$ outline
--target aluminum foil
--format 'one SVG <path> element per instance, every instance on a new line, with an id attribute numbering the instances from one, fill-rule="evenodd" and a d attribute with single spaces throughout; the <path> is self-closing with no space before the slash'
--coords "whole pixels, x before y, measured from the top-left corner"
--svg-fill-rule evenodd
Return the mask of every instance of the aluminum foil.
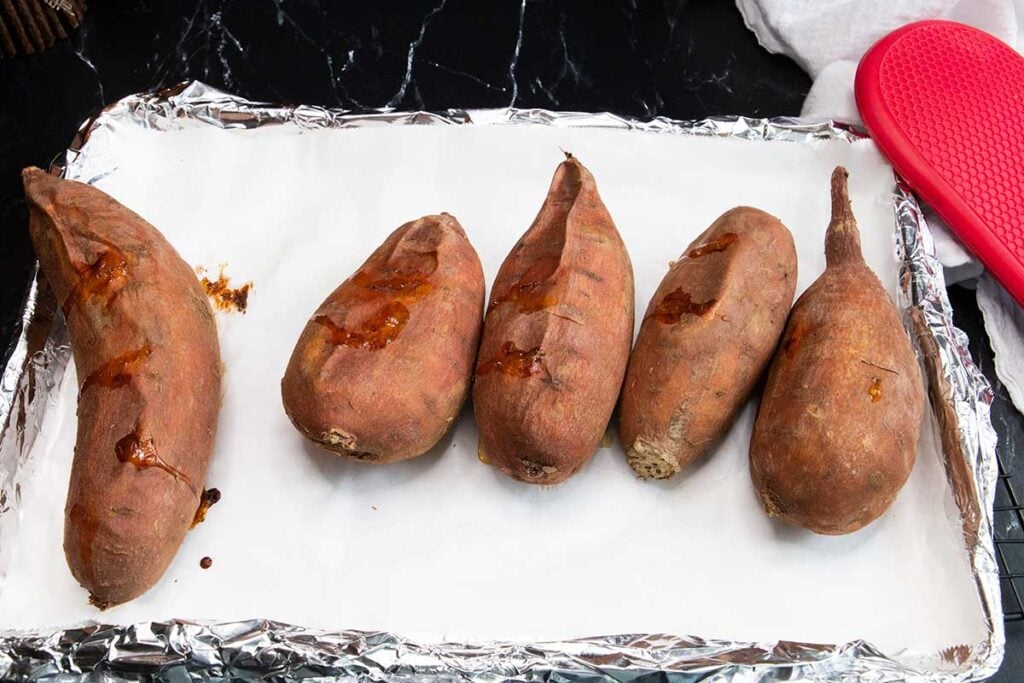
<path id="1" fill-rule="evenodd" d="M 218 623 L 175 621 L 118 626 L 90 624 L 58 631 L 0 632 L 0 678 L 32 680 L 104 680 L 109 678 L 187 680 L 227 677 L 263 679 L 349 677 L 362 680 L 418 681 L 428 679 L 457 680 L 689 680 L 972 681 L 992 676 L 1001 661 L 1005 645 L 997 569 L 992 538 L 992 514 L 997 474 L 996 437 L 989 418 L 992 390 L 971 359 L 965 334 L 954 327 L 941 266 L 935 258 L 931 235 L 912 194 L 900 180 L 894 198 L 896 255 L 900 263 L 900 303 L 926 369 L 932 406 L 940 426 L 946 470 L 963 523 L 964 540 L 989 634 L 983 642 L 932 652 L 883 653 L 863 640 L 839 645 L 786 642 L 736 642 L 670 635 L 624 635 L 541 643 L 469 643 L 420 644 L 390 633 L 350 631 L 328 632 L 265 620 Z M 343 128 L 385 125 L 447 125 L 492 124 L 628 129 L 651 133 L 742 138 L 761 141 L 858 140 L 864 133 L 837 122 L 723 117 L 686 122 L 660 118 L 644 122 L 613 115 L 536 110 L 450 110 L 444 113 L 378 111 L 360 114 L 309 106 L 288 107 L 254 103 L 193 81 L 167 90 L 125 97 L 82 125 L 61 167 L 101 171 L 103 163 L 90 164 L 88 140 L 128 125 L 167 130 L 195 122 L 227 129 L 282 125 L 304 128 Z M 20 502 L 20 482 L 32 474 L 27 458 L 45 407 L 56 391 L 71 353 L 45 281 L 35 276 L 23 308 L 21 332 L 0 382 L 0 577 L 6 568 L 5 539 L 15 534 Z"/>

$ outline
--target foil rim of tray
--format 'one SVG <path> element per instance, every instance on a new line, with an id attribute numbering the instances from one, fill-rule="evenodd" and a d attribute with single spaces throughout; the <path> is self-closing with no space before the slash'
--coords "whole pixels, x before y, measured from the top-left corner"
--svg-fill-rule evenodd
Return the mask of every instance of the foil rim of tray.
<path id="1" fill-rule="evenodd" d="M 1005 644 L 998 571 L 992 537 L 993 509 L 997 476 L 996 437 L 990 421 L 991 387 L 970 358 L 966 335 L 954 326 L 942 272 L 926 222 L 909 188 L 897 177 L 894 201 L 896 257 L 900 265 L 899 300 L 906 324 L 924 359 L 931 403 L 940 426 L 946 474 L 961 516 L 965 545 L 988 632 L 982 641 L 937 652 L 884 653 L 864 640 L 840 644 L 709 640 L 694 636 L 635 634 L 535 643 L 510 642 L 421 644 L 388 632 L 324 631 L 262 619 L 217 623 L 178 620 L 117 626 L 92 623 L 56 631 L 0 631 L 0 679 L 109 674 L 139 679 L 157 674 L 173 678 L 350 676 L 369 679 L 418 680 L 428 675 L 465 680 L 532 679 L 556 675 L 565 681 L 665 671 L 689 679 L 745 677 L 755 666 L 758 680 L 893 680 L 964 681 L 985 679 L 999 668 Z M 866 136 L 858 129 L 837 122 L 779 118 L 713 117 L 693 122 L 658 118 L 646 122 L 605 113 L 554 112 L 537 109 L 449 110 L 443 113 L 380 111 L 360 114 L 311 106 L 285 106 L 252 102 L 193 81 L 167 89 L 123 97 L 83 124 L 58 169 L 82 165 L 91 135 L 126 124 L 172 131 L 186 120 L 221 128 L 251 128 L 275 124 L 310 129 L 397 125 L 507 124 L 633 130 L 652 133 L 735 138 L 759 141 L 859 140 Z M 36 272 L 23 305 L 20 334 L 0 378 L 0 541 L 14 530 L 20 506 L 20 477 L 46 405 L 71 354 L 45 280 Z M 0 578 L 8 560 L 0 555 Z"/>

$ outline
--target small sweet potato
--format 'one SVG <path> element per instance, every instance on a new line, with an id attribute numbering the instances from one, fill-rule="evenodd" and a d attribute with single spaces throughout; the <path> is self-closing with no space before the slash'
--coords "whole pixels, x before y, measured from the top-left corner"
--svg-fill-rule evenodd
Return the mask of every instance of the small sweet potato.
<path id="1" fill-rule="evenodd" d="M 739 206 L 723 214 L 673 263 L 651 300 L 629 363 L 620 406 L 619 436 L 629 464 L 640 477 L 669 478 L 707 451 L 727 430 L 770 361 L 792 303 L 796 282 L 797 258 L 791 233 L 777 218 L 757 209 Z"/>
<path id="2" fill-rule="evenodd" d="M 634 299 L 632 267 L 624 245 L 600 197 L 591 173 L 571 155 L 556 170 L 547 197 L 537 217 L 504 261 L 494 283 L 478 359 L 473 405 L 485 456 L 508 476 L 530 484 L 557 484 L 574 474 L 595 452 L 606 429 L 620 389 L 632 338 Z"/>
<path id="3" fill-rule="evenodd" d="M 924 394 L 921 373 L 913 349 L 890 296 L 862 258 L 859 234 L 847 194 L 847 172 L 839 166 L 832 175 L 832 218 L 825 238 L 826 270 L 796 302 L 771 366 L 750 443 L 750 467 L 753 484 L 768 514 L 824 535 L 855 532 L 880 516 L 891 504 L 908 477 L 913 466 L 923 410 Z"/>
<path id="4" fill-rule="evenodd" d="M 445 213 L 408 222 L 394 231 L 358 270 L 327 297 L 306 325 L 296 345 L 282 381 L 282 395 L 285 411 L 298 430 L 318 445 L 353 460 L 378 464 L 394 462 L 423 454 L 440 440 L 456 419 L 468 393 L 481 328 L 484 299 L 482 264 L 455 217 Z"/>
<path id="5" fill-rule="evenodd" d="M 63 307 L 80 384 L 78 402 L 78 430 L 65 514 L 64 550 L 70 570 L 101 608 L 137 597 L 159 580 L 189 530 L 199 504 L 213 444 L 221 398 L 221 365 L 217 333 L 211 307 L 193 271 L 153 226 L 99 190 L 74 181 L 61 180 L 31 167 L 22 173 L 30 212 L 30 232 L 42 270 Z"/>

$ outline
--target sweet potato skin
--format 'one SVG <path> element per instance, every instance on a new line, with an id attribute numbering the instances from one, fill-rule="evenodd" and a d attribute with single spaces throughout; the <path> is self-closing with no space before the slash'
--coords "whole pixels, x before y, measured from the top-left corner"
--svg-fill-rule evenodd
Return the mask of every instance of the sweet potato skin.
<path id="1" fill-rule="evenodd" d="M 306 325 L 296 345 L 282 381 L 282 395 L 285 411 L 298 430 L 317 445 L 353 460 L 381 465 L 421 455 L 437 443 L 455 421 L 467 396 L 481 328 L 485 288 L 480 260 L 455 217 L 443 213 L 406 223 L 391 234 L 357 271 L 328 296 Z"/>
<path id="2" fill-rule="evenodd" d="M 833 175 L 833 217 L 826 239 L 827 269 L 796 302 L 770 369 L 755 423 L 750 448 L 750 465 L 753 484 L 768 514 L 818 533 L 835 535 L 853 532 L 875 520 L 890 506 L 912 470 L 923 411 L 924 393 L 920 368 L 891 298 L 861 256 L 859 237 L 846 194 L 846 170 L 838 167 Z"/>
<path id="3" fill-rule="evenodd" d="M 593 176 L 577 159 L 570 157 L 558 167 L 540 213 L 503 262 L 493 286 L 479 354 L 474 389 L 474 408 L 483 451 L 490 462 L 514 479 L 533 484 L 558 484 L 574 474 L 595 452 L 606 429 L 620 389 L 632 339 L 634 299 L 633 270 L 623 242 L 598 193 Z"/>
<path id="4" fill-rule="evenodd" d="M 650 301 L 628 367 L 620 405 L 619 436 L 630 467 L 642 478 L 669 478 L 706 452 L 727 430 L 767 366 L 783 328 L 795 292 L 797 261 L 792 235 L 778 219 L 753 207 L 737 207 L 722 215 L 675 260 Z"/>
<path id="5" fill-rule="evenodd" d="M 100 608 L 121 603 L 142 594 L 159 580 L 186 535 L 200 501 L 214 440 L 221 397 L 221 363 L 214 315 L 193 271 L 154 227 L 98 189 L 29 168 L 22 173 L 30 212 L 30 232 L 41 268 L 64 310 L 79 382 L 77 437 L 65 513 L 64 549 L 70 570 Z"/>

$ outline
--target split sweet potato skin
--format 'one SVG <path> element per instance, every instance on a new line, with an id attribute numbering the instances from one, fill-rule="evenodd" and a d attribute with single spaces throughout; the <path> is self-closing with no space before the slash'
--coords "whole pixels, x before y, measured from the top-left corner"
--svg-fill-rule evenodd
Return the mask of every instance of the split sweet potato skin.
<path id="1" fill-rule="evenodd" d="M 737 207 L 722 215 L 675 260 L 650 301 L 628 367 L 620 405 L 619 436 L 630 467 L 642 478 L 668 478 L 681 470 L 709 449 L 728 429 L 767 366 L 781 334 L 796 289 L 797 258 L 791 233 L 777 218 L 755 208 Z"/>
<path id="2" fill-rule="evenodd" d="M 392 233 L 358 270 L 327 297 L 306 325 L 296 345 L 281 384 L 284 408 L 298 431 L 319 445 L 355 461 L 379 464 L 394 462 L 422 455 L 440 440 L 456 419 L 468 394 L 482 321 L 485 285 L 480 260 L 455 217 L 444 213 L 408 222 Z"/>
<path id="3" fill-rule="evenodd" d="M 200 501 L 214 440 L 221 397 L 221 364 L 216 326 L 210 305 L 193 272 L 156 228 L 100 190 L 29 168 L 23 172 L 32 240 L 42 270 L 64 310 L 79 382 L 77 437 L 65 513 L 64 549 L 70 570 L 100 607 L 123 603 L 143 593 L 160 579 L 188 531 Z"/>
<path id="4" fill-rule="evenodd" d="M 924 403 L 922 376 L 912 346 L 889 295 L 861 256 L 859 233 L 848 201 L 845 169 L 837 168 L 832 176 L 833 217 L 826 238 L 826 271 L 797 299 L 769 372 L 750 445 L 750 465 L 753 484 L 768 514 L 818 533 L 835 535 L 853 532 L 875 520 L 890 506 L 910 474 L 914 462 Z"/>
<path id="5" fill-rule="evenodd" d="M 597 190 L 593 175 L 576 159 L 570 156 L 557 169 L 538 216 L 504 261 L 493 285 L 478 358 L 474 388 L 474 409 L 482 447 L 487 459 L 512 478 L 532 484 L 558 484 L 573 475 L 597 450 L 610 418 L 621 386 L 632 339 L 634 304 L 633 271 L 626 248 Z"/>

